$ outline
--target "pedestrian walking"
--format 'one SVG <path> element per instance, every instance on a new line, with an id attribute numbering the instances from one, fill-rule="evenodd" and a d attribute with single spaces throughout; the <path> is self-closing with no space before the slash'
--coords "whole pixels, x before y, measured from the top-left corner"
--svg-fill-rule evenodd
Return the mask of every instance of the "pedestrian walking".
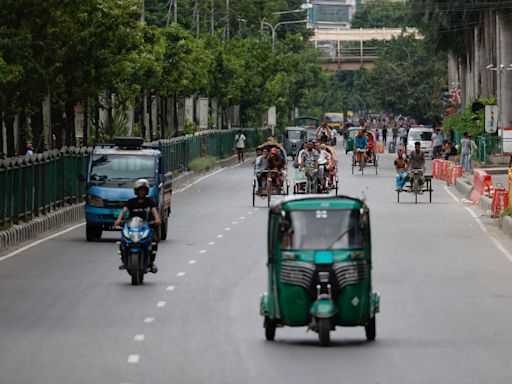
<path id="1" fill-rule="evenodd" d="M 433 136 L 433 158 L 437 158 L 441 157 L 442 153 L 442 146 L 446 139 L 444 134 L 442 130 L 438 128 L 437 128 Z"/>
<path id="2" fill-rule="evenodd" d="M 388 132 L 387 128 L 387 124 L 385 122 L 384 125 L 382 129 L 382 138 L 384 146 L 388 145 L 387 144 L 387 132 Z"/>
<path id="3" fill-rule="evenodd" d="M 238 130 L 238 132 L 235 137 L 238 159 L 239 163 L 244 161 L 244 151 L 246 138 L 244 134 L 243 134 L 241 130 Z"/>
<path id="4" fill-rule="evenodd" d="M 405 149 L 406 147 L 407 149 L 407 129 L 402 125 L 399 130 L 399 135 L 401 142 Z"/>
<path id="5" fill-rule="evenodd" d="M 397 144 L 398 132 L 399 130 L 396 124 L 396 122 L 392 129 L 392 138 L 393 146 L 397 147 L 396 146 Z"/>
<path id="6" fill-rule="evenodd" d="M 469 171 L 473 170 L 472 169 L 472 165 L 471 160 L 474 154 L 475 155 L 478 151 L 478 147 L 474 140 L 473 141 L 472 135 L 469 135 L 470 144 L 470 148 L 469 165 Z"/>
<path id="7" fill-rule="evenodd" d="M 469 172 L 469 171 L 471 167 L 470 163 L 471 159 L 470 160 L 471 150 L 471 144 L 469 138 L 469 136 L 467 132 L 463 132 L 463 137 L 460 142 L 461 152 L 461 159 L 460 161 L 464 171 Z"/>
<path id="8" fill-rule="evenodd" d="M 28 142 L 27 141 L 26 148 L 26 156 L 30 156 L 29 157 L 33 156 L 33 147 L 32 143 Z"/>

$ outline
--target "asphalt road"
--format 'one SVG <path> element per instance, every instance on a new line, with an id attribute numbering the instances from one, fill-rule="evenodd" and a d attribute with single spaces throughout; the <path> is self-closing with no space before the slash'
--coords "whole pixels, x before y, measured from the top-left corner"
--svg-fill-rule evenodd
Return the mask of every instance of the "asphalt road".
<path id="1" fill-rule="evenodd" d="M 324 382 L 385 383 L 509 383 L 512 379 L 510 360 L 512 353 L 512 263 L 508 251 L 512 244 L 491 226 L 482 227 L 476 208 L 471 212 L 446 191 L 442 183 L 435 181 L 432 205 L 422 195 L 420 204 L 414 204 L 412 195 L 404 195 L 400 204 L 396 203 L 391 155 L 382 155 L 379 173 L 351 174 L 348 157 L 342 155 L 340 165 L 341 193 L 358 196 L 364 191 L 371 210 L 375 287 L 381 294 L 381 312 L 377 318 L 377 341 L 366 343 L 363 328 L 339 328 L 331 334 L 332 347 L 319 347 L 317 335 L 302 328 L 278 328 L 275 342 L 265 341 L 259 310 L 259 296 L 266 288 L 266 231 L 267 211 L 264 200 L 258 201 L 260 209 L 251 207 L 252 172 L 248 163 L 219 172 L 176 194 L 168 240 L 161 243 L 157 259 L 159 274 L 146 276 L 144 286 L 132 287 L 127 273 L 117 270 L 118 260 L 115 254 L 116 233 L 109 234 L 100 242 L 86 243 L 84 226 L 42 243 L 0 263 L 0 384 L 113 383 L 301 383 Z"/>

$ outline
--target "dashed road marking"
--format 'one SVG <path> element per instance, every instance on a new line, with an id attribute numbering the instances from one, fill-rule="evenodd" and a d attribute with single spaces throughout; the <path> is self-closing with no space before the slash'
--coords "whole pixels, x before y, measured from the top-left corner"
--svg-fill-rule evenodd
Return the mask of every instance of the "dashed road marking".
<path id="1" fill-rule="evenodd" d="M 190 264 L 196 264 L 196 260 L 191 260 L 187 263 Z"/>
<path id="2" fill-rule="evenodd" d="M 233 226 L 234 225 L 238 224 L 238 222 L 236 221 L 232 221 Z"/>
<path id="3" fill-rule="evenodd" d="M 241 216 L 240 219 L 243 220 L 245 219 L 245 216 Z"/>
<path id="4" fill-rule="evenodd" d="M 212 241 L 207 244 L 211 246 L 216 244 L 215 243 L 215 242 Z"/>
<path id="5" fill-rule="evenodd" d="M 199 253 L 202 254 L 206 253 L 206 250 L 202 249 L 204 250 L 200 250 Z"/>
<path id="6" fill-rule="evenodd" d="M 155 319 L 154 317 L 147 317 L 144 319 L 144 323 L 153 323 Z"/>
<path id="7" fill-rule="evenodd" d="M 145 340 L 145 335 L 143 334 L 138 334 L 134 336 L 134 341 L 138 341 L 141 342 Z"/>
<path id="8" fill-rule="evenodd" d="M 249 215 L 252 215 L 254 213 L 252 212 L 248 212 Z"/>
<path id="9" fill-rule="evenodd" d="M 228 231 L 232 230 L 230 229 L 232 228 L 227 227 L 223 230 Z"/>
<path id="10" fill-rule="evenodd" d="M 166 289 L 168 291 L 173 291 L 175 288 L 175 286 L 167 286 Z"/>
<path id="11" fill-rule="evenodd" d="M 220 234 L 216 236 L 218 237 L 216 238 L 222 238 L 225 236 L 221 234 Z"/>
<path id="12" fill-rule="evenodd" d="M 177 272 L 177 277 L 181 277 L 185 275 L 185 272 L 179 272 L 178 274 Z"/>
<path id="13" fill-rule="evenodd" d="M 159 308 L 162 308 L 166 306 L 166 301 L 160 301 L 157 303 L 157 307 Z"/>
<path id="14" fill-rule="evenodd" d="M 138 363 L 140 359 L 140 355 L 139 355 L 131 354 L 133 355 L 129 355 L 128 359 L 128 363 L 135 364 L 133 363 Z"/>

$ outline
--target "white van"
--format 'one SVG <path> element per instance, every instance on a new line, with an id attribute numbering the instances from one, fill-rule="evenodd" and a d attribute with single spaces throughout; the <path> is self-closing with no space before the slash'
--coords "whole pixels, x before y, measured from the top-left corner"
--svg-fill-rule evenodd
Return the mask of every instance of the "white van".
<path id="1" fill-rule="evenodd" d="M 420 142 L 421 146 L 421 150 L 424 152 L 426 157 L 433 157 L 433 142 L 432 138 L 434 131 L 432 127 L 420 125 L 415 125 L 417 126 L 413 126 L 409 129 L 407 141 L 407 154 L 414 150 L 414 146 L 415 142 Z"/>

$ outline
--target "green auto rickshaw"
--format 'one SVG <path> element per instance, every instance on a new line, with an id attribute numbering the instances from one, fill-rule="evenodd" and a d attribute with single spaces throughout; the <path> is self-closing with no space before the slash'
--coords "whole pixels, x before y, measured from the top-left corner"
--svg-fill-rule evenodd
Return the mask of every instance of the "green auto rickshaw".
<path id="1" fill-rule="evenodd" d="M 337 326 L 364 326 L 367 340 L 374 340 L 376 336 L 376 321 L 375 316 L 379 311 L 380 295 L 372 290 L 371 271 L 372 267 L 369 210 L 364 201 L 346 196 L 331 196 L 327 197 L 309 196 L 304 197 L 289 197 L 273 204 L 269 212 L 268 237 L 268 292 L 262 295 L 260 305 L 260 313 L 264 318 L 265 335 L 267 340 L 274 340 L 277 327 L 290 326 L 305 326 L 318 333 L 321 345 L 326 346 L 330 345 L 330 332 Z"/>
<path id="2" fill-rule="evenodd" d="M 354 149 L 354 144 L 355 138 L 360 130 L 365 129 L 361 127 L 352 127 L 347 130 L 347 137 L 345 145 L 346 154 Z"/>

